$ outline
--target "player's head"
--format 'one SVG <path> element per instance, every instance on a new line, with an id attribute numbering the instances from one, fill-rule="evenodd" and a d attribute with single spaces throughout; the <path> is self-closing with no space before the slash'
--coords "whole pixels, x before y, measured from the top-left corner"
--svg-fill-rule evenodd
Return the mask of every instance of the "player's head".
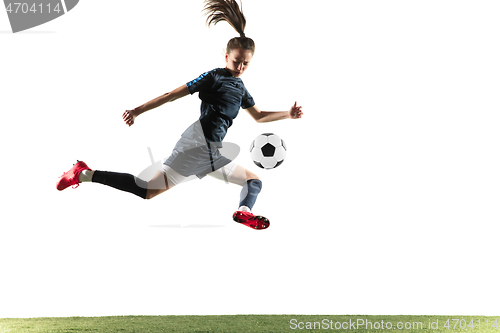
<path id="1" fill-rule="evenodd" d="M 236 48 L 226 53 L 225 57 L 226 65 L 226 69 L 229 70 L 234 77 L 239 77 L 245 72 L 248 67 L 253 56 L 253 53 L 249 50 L 241 48 Z"/>
<path id="2" fill-rule="evenodd" d="M 236 0 L 205 0 L 205 5 L 204 10 L 207 14 L 207 25 L 215 24 L 214 25 L 221 21 L 226 21 L 239 33 L 239 37 L 232 38 L 227 44 L 226 53 L 226 61 L 228 68 L 235 77 L 241 75 L 246 68 L 255 51 L 255 42 L 250 38 L 246 37 L 244 32 L 246 25 L 246 19 Z M 237 68 L 230 68 L 232 63 L 237 63 L 240 62 L 243 67 L 238 70 Z"/>

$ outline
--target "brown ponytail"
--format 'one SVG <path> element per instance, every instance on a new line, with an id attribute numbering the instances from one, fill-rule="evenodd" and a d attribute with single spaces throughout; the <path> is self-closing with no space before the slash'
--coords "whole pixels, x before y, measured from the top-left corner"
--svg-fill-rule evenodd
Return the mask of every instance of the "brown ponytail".
<path id="1" fill-rule="evenodd" d="M 207 25 L 210 26 L 211 24 L 215 25 L 221 21 L 226 21 L 239 33 L 240 37 L 231 38 L 227 45 L 227 53 L 230 53 L 232 49 L 241 48 L 251 51 L 253 54 L 255 51 L 255 44 L 253 40 L 245 36 L 246 19 L 236 0 L 205 0 L 205 6 L 203 11 L 207 13 Z"/>

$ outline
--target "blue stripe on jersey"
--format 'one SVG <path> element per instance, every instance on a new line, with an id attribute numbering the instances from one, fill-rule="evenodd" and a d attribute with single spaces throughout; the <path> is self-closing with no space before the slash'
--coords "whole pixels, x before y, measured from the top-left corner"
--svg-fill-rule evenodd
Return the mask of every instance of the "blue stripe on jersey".
<path id="1" fill-rule="evenodd" d="M 207 72 L 206 72 L 202 74 L 197 78 L 191 81 L 186 84 L 188 88 L 194 84 L 199 81 L 212 72 L 216 71 L 218 69 L 214 69 L 214 70 Z"/>

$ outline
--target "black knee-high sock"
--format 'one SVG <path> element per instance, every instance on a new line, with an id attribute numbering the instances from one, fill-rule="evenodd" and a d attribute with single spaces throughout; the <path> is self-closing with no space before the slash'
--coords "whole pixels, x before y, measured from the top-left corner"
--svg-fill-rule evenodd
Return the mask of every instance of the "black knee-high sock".
<path id="1" fill-rule="evenodd" d="M 96 170 L 92 178 L 92 182 L 103 184 L 114 188 L 134 194 L 146 200 L 147 190 L 147 182 L 141 179 L 129 174 L 112 172 L 104 171 L 98 171 Z"/>

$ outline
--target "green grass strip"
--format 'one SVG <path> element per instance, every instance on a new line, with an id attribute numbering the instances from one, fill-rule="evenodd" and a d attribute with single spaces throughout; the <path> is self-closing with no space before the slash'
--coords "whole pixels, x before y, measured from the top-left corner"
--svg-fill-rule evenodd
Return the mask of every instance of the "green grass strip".
<path id="1" fill-rule="evenodd" d="M 332 315 L 230 315 L 228 316 L 134 316 L 112 317 L 80 317 L 56 318 L 4 319 L 0 319 L 0 333 L 7 333 L 48 332 L 54 333 L 93 332 L 100 333 L 115 332 L 130 333 L 134 332 L 141 333 L 153 332 L 184 333 L 261 333 L 270 332 L 274 333 L 289 332 L 361 332 L 365 333 L 374 332 L 415 332 L 450 333 L 454 332 L 467 333 L 500 333 L 500 317 L 474 316 L 371 316 L 359 315 L 340 316 Z"/>

